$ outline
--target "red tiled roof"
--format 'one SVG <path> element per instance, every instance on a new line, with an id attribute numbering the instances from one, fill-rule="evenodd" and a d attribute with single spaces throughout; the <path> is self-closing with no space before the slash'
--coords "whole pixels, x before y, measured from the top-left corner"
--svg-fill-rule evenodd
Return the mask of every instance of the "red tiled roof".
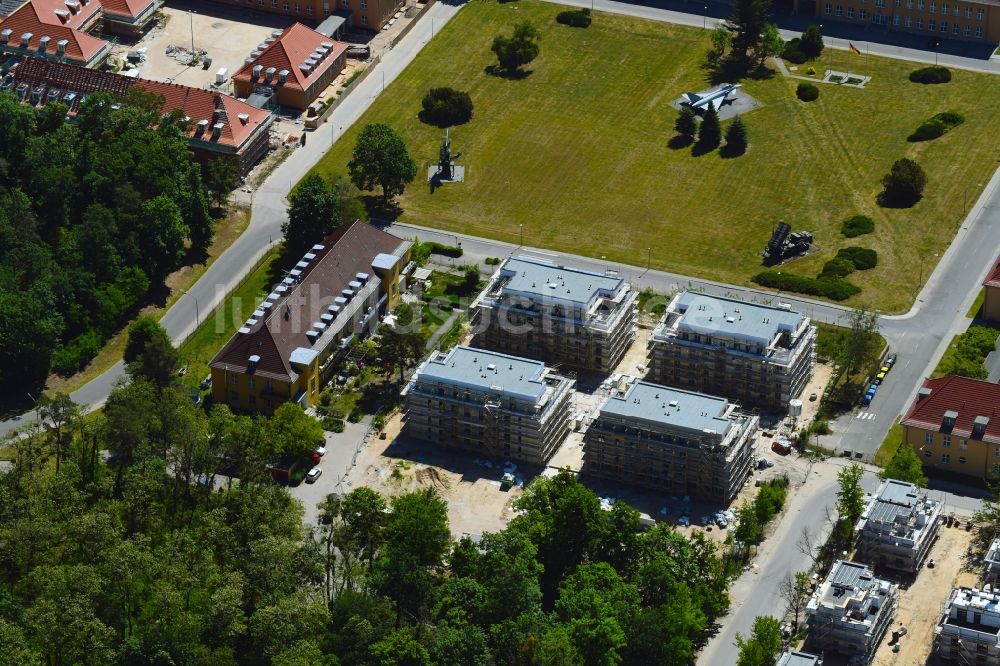
<path id="1" fill-rule="evenodd" d="M 984 286 L 996 287 L 1000 287 L 1000 257 L 998 257 L 991 271 L 984 282 Z"/>
<path id="2" fill-rule="evenodd" d="M 233 77 L 251 81 L 253 66 L 259 65 L 266 69 L 272 67 L 278 72 L 288 69 L 289 75 L 285 85 L 304 90 L 334 63 L 339 56 L 347 50 L 347 44 L 336 41 L 300 23 L 296 23 L 288 28 L 253 61 L 246 63 Z M 328 48 L 329 52 L 308 75 L 300 67 L 319 48 Z"/>
<path id="3" fill-rule="evenodd" d="M 932 430 L 942 430 L 945 412 L 952 411 L 958 413 L 950 432 L 967 439 L 971 436 L 974 420 L 978 417 L 985 417 L 989 419 L 985 429 L 984 440 L 993 443 L 1000 443 L 1000 384 L 957 376 L 947 376 L 942 378 L 924 380 L 923 389 L 930 389 L 930 395 L 924 396 L 918 395 L 902 421 L 903 425 Z"/>
<path id="4" fill-rule="evenodd" d="M 78 29 L 92 20 L 101 11 L 101 3 L 97 0 L 69 0 L 70 4 L 67 4 L 66 0 L 32 0 L 12 15 L 13 16 L 20 12 L 26 11 L 29 7 L 35 11 L 36 15 L 41 22 L 50 25 L 62 26 L 74 29 Z M 57 10 L 64 10 L 68 13 L 61 16 L 56 14 Z"/>
<path id="5" fill-rule="evenodd" d="M 27 3 L 0 24 L 0 29 L 11 29 L 9 45 L 13 47 L 19 47 L 22 34 L 33 33 L 28 45 L 29 50 L 37 51 L 42 37 L 47 35 L 50 39 L 47 52 L 55 55 L 59 40 L 67 39 L 66 57 L 72 60 L 87 63 L 103 49 L 108 46 L 108 42 L 67 26 L 54 23 L 43 20 L 34 3 Z M 96 0 L 91 0 L 89 7 L 96 5 Z"/>
<path id="6" fill-rule="evenodd" d="M 137 17 L 155 3 L 155 0 L 100 0 L 105 12 L 118 15 Z"/>
<path id="7" fill-rule="evenodd" d="M 165 100 L 163 108 L 165 112 L 180 110 L 189 118 L 189 138 L 198 138 L 220 144 L 238 147 L 263 123 L 270 117 L 270 113 L 227 95 L 204 89 L 169 83 L 138 79 L 134 85 L 152 93 L 163 96 Z M 212 138 L 212 126 L 217 122 L 224 123 L 218 139 Z M 200 134 L 198 123 L 202 120 L 209 120 L 208 129 Z"/>
<path id="8" fill-rule="evenodd" d="M 164 98 L 162 110 L 166 113 L 179 110 L 189 118 L 189 138 L 197 138 L 238 149 L 270 116 L 269 112 L 255 107 L 230 96 L 208 90 L 175 84 L 136 79 L 113 73 L 88 69 L 78 66 L 32 58 L 26 58 L 11 71 L 15 83 L 28 82 L 32 89 L 39 85 L 64 92 L 74 92 L 81 95 L 102 91 L 123 97 L 133 85 Z M 209 120 L 209 126 L 203 137 L 198 135 L 198 120 Z M 224 123 L 218 139 L 212 139 L 212 126 L 217 122 Z M 238 116 L 245 113 L 245 121 Z"/>
<path id="9" fill-rule="evenodd" d="M 289 291 L 270 308 L 267 315 L 256 322 L 248 333 L 234 335 L 213 359 L 211 366 L 237 372 L 246 372 L 250 355 L 261 356 L 254 373 L 264 377 L 292 382 L 297 375 L 288 362 L 291 354 L 297 348 L 312 348 L 313 344 L 306 333 L 348 285 L 359 272 L 369 274 L 371 280 L 378 279 L 372 267 L 372 262 L 379 253 L 394 253 L 405 241 L 361 221 L 355 221 L 339 228 L 320 242 L 324 247 L 310 263 L 296 286 Z"/>

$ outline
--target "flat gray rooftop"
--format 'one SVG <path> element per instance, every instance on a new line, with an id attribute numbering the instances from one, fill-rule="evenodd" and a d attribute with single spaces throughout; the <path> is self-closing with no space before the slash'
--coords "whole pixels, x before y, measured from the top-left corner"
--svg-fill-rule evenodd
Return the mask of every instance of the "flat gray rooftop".
<path id="1" fill-rule="evenodd" d="M 676 308 L 683 314 L 678 323 L 678 330 L 704 335 L 716 335 L 750 341 L 766 346 L 781 331 L 793 332 L 804 318 L 801 314 L 775 307 L 707 295 L 689 291 L 678 297 Z"/>
<path id="2" fill-rule="evenodd" d="M 584 307 L 600 294 L 614 295 L 624 282 L 622 278 L 560 265 L 539 259 L 517 256 L 508 259 L 501 267 L 501 271 L 511 276 L 502 291 L 508 294 L 519 294 L 537 300 L 562 300 Z"/>
<path id="3" fill-rule="evenodd" d="M 855 588 L 862 588 L 867 589 L 873 577 L 870 569 L 866 565 L 844 560 L 840 560 L 834 564 L 834 569 L 829 576 L 829 582 L 834 585 L 838 585 Z"/>
<path id="4" fill-rule="evenodd" d="M 882 502 L 887 502 L 906 507 L 910 507 L 916 504 L 918 500 L 917 487 L 913 484 L 893 479 L 888 479 L 883 484 L 878 495 L 878 500 Z"/>
<path id="5" fill-rule="evenodd" d="M 723 416 L 729 403 L 726 399 L 662 386 L 646 382 L 634 382 L 623 396 L 609 396 L 600 409 L 601 413 L 627 419 L 633 419 L 701 432 L 708 431 L 721 434 L 726 432 L 731 422 Z"/>
<path id="6" fill-rule="evenodd" d="M 460 345 L 455 347 L 446 354 L 439 353 L 427 361 L 418 371 L 417 382 L 431 380 L 480 391 L 491 391 L 524 400 L 537 401 L 543 395 L 546 385 L 542 378 L 545 368 L 543 362 Z"/>
<path id="7" fill-rule="evenodd" d="M 796 652 L 785 652 L 778 660 L 776 666 L 816 666 L 821 662 L 818 656 L 802 652 L 794 651 Z"/>

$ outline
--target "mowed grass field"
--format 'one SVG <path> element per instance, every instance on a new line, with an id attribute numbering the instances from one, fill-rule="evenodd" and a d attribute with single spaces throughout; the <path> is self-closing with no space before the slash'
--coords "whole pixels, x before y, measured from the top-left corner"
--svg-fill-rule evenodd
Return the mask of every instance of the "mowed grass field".
<path id="1" fill-rule="evenodd" d="M 916 64 L 830 52 L 814 67 L 859 70 L 874 77 L 864 90 L 820 84 L 820 99 L 807 105 L 795 98 L 796 79 L 746 80 L 743 88 L 762 105 L 744 117 L 751 142 L 747 155 L 725 160 L 717 152 L 694 157 L 689 149 L 669 149 L 676 112 L 669 104 L 683 92 L 707 89 L 709 72 L 703 67 L 710 40 L 708 31 L 598 13 L 589 29 L 570 28 L 554 22 L 560 6 L 533 0 L 514 3 L 474 2 L 467 4 L 318 164 L 319 171 L 344 173 L 360 127 L 369 122 L 387 122 L 401 133 L 419 166 L 417 179 L 400 199 L 403 221 L 518 243 L 522 223 L 525 244 L 644 265 L 650 247 L 653 267 L 743 285 L 761 268 L 759 255 L 777 220 L 786 220 L 797 230 L 813 230 L 819 251 L 782 269 L 814 277 L 841 246 L 862 245 L 879 250 L 879 267 L 849 277 L 864 290 L 847 304 L 868 304 L 883 311 L 905 311 L 960 224 L 966 199 L 971 206 L 997 165 L 1000 83 L 995 77 L 954 70 L 952 83 L 926 87 L 907 80 Z M 425 91 L 439 85 L 469 91 L 476 108 L 471 122 L 451 129 L 452 143 L 466 169 L 465 182 L 429 191 L 425 168 L 436 161 L 443 130 L 422 123 L 417 116 Z M 489 49 L 493 36 L 527 19 L 541 31 L 540 53 L 526 78 L 511 81 L 485 72 L 495 59 Z M 903 155 L 919 161 L 929 177 L 924 199 L 910 210 L 888 210 L 875 205 L 881 177 Z M 933 142 L 907 143 L 906 136 L 934 113 L 953 110 L 965 114 L 966 123 Z M 850 240 L 839 234 L 842 220 L 863 213 L 876 220 L 876 233 Z"/>

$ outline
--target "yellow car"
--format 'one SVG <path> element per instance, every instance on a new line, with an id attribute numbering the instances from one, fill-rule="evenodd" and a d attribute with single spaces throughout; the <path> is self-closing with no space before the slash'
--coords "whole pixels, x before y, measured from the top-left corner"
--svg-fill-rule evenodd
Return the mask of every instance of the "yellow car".
<path id="1" fill-rule="evenodd" d="M 890 371 L 890 367 L 888 366 L 883 366 L 880 368 L 880 372 L 884 374 L 884 373 L 888 373 Z"/>
<path id="2" fill-rule="evenodd" d="M 886 375 L 887 374 L 883 371 L 884 372 L 879 372 L 876 376 L 875 381 L 880 384 L 884 379 Z"/>

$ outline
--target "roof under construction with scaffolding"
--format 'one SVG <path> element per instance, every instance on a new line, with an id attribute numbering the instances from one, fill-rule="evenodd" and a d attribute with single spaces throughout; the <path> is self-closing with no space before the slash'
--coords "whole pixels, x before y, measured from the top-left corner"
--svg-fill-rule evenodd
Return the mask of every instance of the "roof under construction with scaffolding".
<path id="1" fill-rule="evenodd" d="M 542 399 L 547 387 L 546 379 L 547 369 L 543 362 L 460 345 L 445 353 L 439 353 L 431 357 L 417 372 L 420 380 L 435 381 L 461 388 L 494 393 L 520 400 L 536 403 Z"/>
<path id="2" fill-rule="evenodd" d="M 648 382 L 634 381 L 624 390 L 613 390 L 600 407 L 601 414 L 645 423 L 651 425 L 663 425 L 702 433 L 723 434 L 729 429 L 731 422 L 729 416 L 733 409 L 732 405 L 724 398 L 662 386 Z"/>

